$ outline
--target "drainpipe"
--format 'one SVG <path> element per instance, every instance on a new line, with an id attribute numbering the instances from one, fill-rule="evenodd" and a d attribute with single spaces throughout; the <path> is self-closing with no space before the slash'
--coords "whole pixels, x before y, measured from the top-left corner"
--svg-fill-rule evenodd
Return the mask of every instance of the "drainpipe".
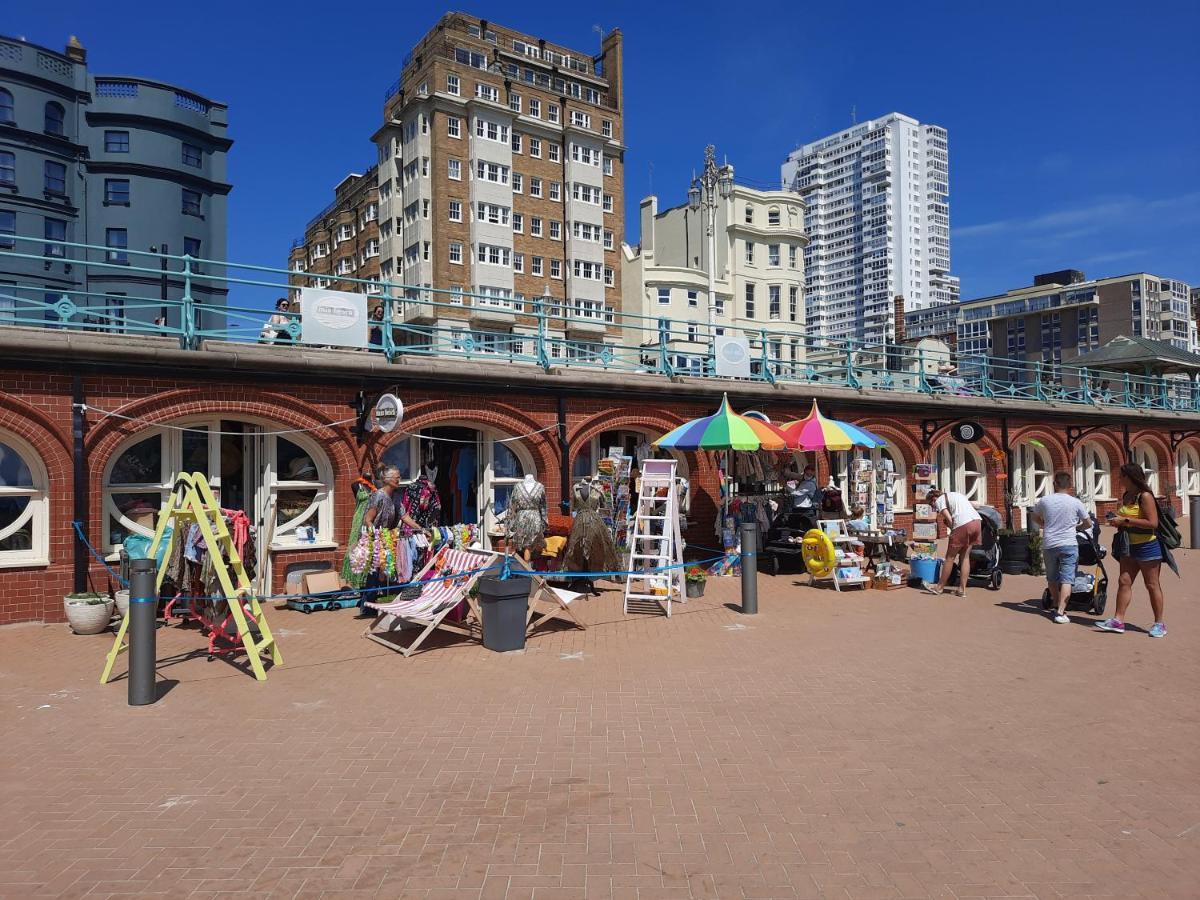
<path id="1" fill-rule="evenodd" d="M 1007 476 L 1003 486 L 1005 506 L 1005 525 L 1010 531 L 1013 527 L 1013 511 L 1011 487 L 1012 470 L 1010 454 L 1010 446 L 1008 422 L 1007 417 L 1001 417 L 1001 449 L 1004 455 L 1005 472 Z"/>
<path id="2" fill-rule="evenodd" d="M 75 375 L 72 384 L 73 450 L 73 510 L 74 520 L 80 522 L 83 535 L 88 536 L 90 486 L 86 462 L 84 439 L 86 433 L 85 398 L 81 376 Z M 76 540 L 74 544 L 74 592 L 81 593 L 87 590 L 89 560 L 87 550 L 82 541 Z"/>
<path id="3" fill-rule="evenodd" d="M 560 510 L 563 515 L 570 515 L 570 471 L 569 448 L 567 438 L 566 411 L 566 400 L 564 395 L 560 394 L 557 398 L 557 432 L 560 457 Z"/>

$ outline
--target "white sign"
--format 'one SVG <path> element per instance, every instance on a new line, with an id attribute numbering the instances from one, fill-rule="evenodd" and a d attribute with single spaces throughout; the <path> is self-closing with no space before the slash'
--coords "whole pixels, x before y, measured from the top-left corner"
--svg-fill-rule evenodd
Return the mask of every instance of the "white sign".
<path id="1" fill-rule="evenodd" d="M 345 292 L 306 288 L 300 290 L 301 310 L 301 343 L 317 345 L 366 348 L 368 341 L 367 299 L 365 295 Z"/>
<path id="2" fill-rule="evenodd" d="M 388 393 L 380 396 L 374 407 L 370 430 L 377 430 L 384 433 L 390 433 L 403 421 L 404 409 L 402 401 L 393 394 Z"/>
<path id="3" fill-rule="evenodd" d="M 743 336 L 716 336 L 715 341 L 716 373 L 717 377 L 751 378 L 751 357 L 748 339 Z"/>

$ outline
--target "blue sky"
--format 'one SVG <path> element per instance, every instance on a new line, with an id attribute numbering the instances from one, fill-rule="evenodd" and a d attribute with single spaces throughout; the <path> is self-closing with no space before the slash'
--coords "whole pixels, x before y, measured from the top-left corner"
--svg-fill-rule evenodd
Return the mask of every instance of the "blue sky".
<path id="1" fill-rule="evenodd" d="M 620 27 L 625 35 L 627 144 L 626 207 L 631 240 L 636 239 L 638 201 L 655 191 L 664 207 L 681 201 L 706 143 L 713 142 L 747 183 L 777 183 L 780 161 L 793 147 L 861 120 L 897 110 L 950 130 L 952 268 L 962 279 L 964 299 L 1026 285 L 1034 273 L 1071 266 L 1098 276 L 1144 270 L 1200 284 L 1200 3 L 873 3 L 797 4 L 604 3 L 585 10 L 581 4 L 479 2 L 461 9 L 584 51 L 598 48 L 593 26 Z M 93 72 L 141 75 L 176 83 L 229 104 L 232 137 L 229 257 L 241 261 L 284 266 L 290 242 L 331 198 L 333 186 L 348 172 L 366 169 L 375 156 L 369 137 L 381 120 L 383 91 L 398 75 L 402 57 L 447 7 L 412 1 L 380 6 L 300 3 L 100 4 L 69 1 L 55 4 L 9 3 L 0 30 L 60 49 L 72 32 L 86 45 Z"/>

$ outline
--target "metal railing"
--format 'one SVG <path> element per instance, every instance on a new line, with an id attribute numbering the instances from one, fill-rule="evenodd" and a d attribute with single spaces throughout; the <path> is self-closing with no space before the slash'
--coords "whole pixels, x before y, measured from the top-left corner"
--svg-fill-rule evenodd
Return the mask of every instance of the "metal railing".
<path id="1" fill-rule="evenodd" d="M 494 361 L 543 368 L 564 367 L 667 376 L 718 378 L 713 349 L 717 337 L 743 337 L 750 364 L 742 377 L 754 382 L 804 384 L 961 397 L 1000 398 L 1099 407 L 1200 412 L 1200 379 L 1146 376 L 977 355 L 955 356 L 905 345 L 871 344 L 809 336 L 803 325 L 786 321 L 728 320 L 723 313 L 712 331 L 706 320 L 624 313 L 596 301 L 441 289 L 390 282 L 20 236 L 0 236 L 0 326 L 27 326 L 174 339 L 182 349 L 197 350 L 205 340 L 304 345 L 304 325 L 297 298 L 301 287 L 331 287 L 364 295 L 370 318 L 367 352 L 378 352 L 391 361 L 424 357 Z M 277 299 L 290 300 L 286 309 L 275 309 Z"/>

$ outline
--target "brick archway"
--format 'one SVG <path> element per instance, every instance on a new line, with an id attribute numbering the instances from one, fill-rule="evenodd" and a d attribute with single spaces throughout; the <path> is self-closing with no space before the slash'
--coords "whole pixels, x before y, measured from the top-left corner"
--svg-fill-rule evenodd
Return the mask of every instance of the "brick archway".
<path id="1" fill-rule="evenodd" d="M 71 458 L 72 447 L 68 440 L 71 424 L 57 424 L 40 410 L 9 393 L 0 392 L 0 428 L 15 433 L 26 441 L 40 456 L 52 484 L 68 485 L 73 477 Z"/>
<path id="2" fill-rule="evenodd" d="M 1065 440 L 1065 436 L 1039 424 L 1017 427 L 1009 436 L 1009 442 L 1010 450 L 1014 450 L 1019 444 L 1028 442 L 1031 438 L 1042 443 L 1050 456 L 1051 466 L 1054 471 L 1069 469 L 1072 464 L 1072 454 L 1067 451 Z"/>

